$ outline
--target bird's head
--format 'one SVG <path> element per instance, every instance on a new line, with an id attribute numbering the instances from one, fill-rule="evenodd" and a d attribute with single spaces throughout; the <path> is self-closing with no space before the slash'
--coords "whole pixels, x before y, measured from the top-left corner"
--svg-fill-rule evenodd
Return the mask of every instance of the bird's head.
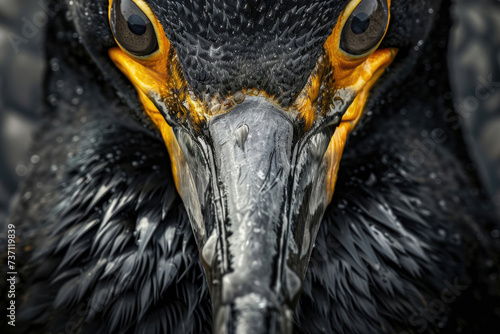
<path id="1" fill-rule="evenodd" d="M 125 0 L 93 1 L 81 0 L 73 4 L 79 30 L 87 49 L 132 106 L 141 105 L 139 112 L 163 139 L 169 151 L 172 171 L 176 186 L 188 212 L 211 293 L 215 333 L 291 333 L 293 314 L 322 217 L 332 198 L 342 155 L 347 138 L 362 117 L 373 88 L 396 57 L 399 48 L 407 49 L 426 34 L 430 20 L 427 12 L 437 1 L 379 0 L 269 1 L 223 0 L 207 1 Z M 422 23 L 412 28 L 406 21 L 421 17 Z M 411 58 L 408 50 L 403 58 Z M 120 74 L 111 74 L 118 67 Z"/>

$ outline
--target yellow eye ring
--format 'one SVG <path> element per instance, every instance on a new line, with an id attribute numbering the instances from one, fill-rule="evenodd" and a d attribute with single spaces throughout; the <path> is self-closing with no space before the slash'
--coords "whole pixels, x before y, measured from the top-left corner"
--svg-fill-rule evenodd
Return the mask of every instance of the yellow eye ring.
<path id="1" fill-rule="evenodd" d="M 337 24 L 338 29 L 336 46 L 340 53 L 348 60 L 355 60 L 362 59 L 375 51 L 383 40 L 388 29 L 390 16 L 390 0 L 354 0 L 349 3 L 341 15 L 340 20 L 340 24 Z"/>
<path id="2" fill-rule="evenodd" d="M 167 48 L 167 53 L 170 45 L 166 39 L 163 29 L 151 9 L 145 1 L 141 0 L 113 0 L 109 2 L 108 13 L 109 24 L 115 40 L 119 47 L 127 54 L 139 60 L 149 60 L 160 54 L 165 53 L 165 48 Z"/>

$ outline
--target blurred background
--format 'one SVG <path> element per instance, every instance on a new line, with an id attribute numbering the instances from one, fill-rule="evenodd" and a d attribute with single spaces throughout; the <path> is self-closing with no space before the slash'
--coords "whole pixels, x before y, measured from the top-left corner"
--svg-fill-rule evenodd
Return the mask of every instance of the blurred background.
<path id="1" fill-rule="evenodd" d="M 469 151 L 480 172 L 482 181 L 486 190 L 496 204 L 500 216 L 500 0 L 455 0 L 451 11 L 456 22 L 451 30 L 449 60 L 450 74 L 456 108 L 461 115 Z M 36 28 L 26 32 L 26 22 L 37 22 L 37 15 L 41 15 L 43 0 L 0 0 L 0 227 L 5 220 L 10 200 L 15 192 L 19 183 L 27 173 L 27 166 L 30 160 L 29 149 L 30 139 L 36 125 L 42 102 L 45 98 L 41 89 L 45 64 L 43 56 L 43 30 Z M 21 43 L 15 39 L 13 34 L 28 37 Z"/>

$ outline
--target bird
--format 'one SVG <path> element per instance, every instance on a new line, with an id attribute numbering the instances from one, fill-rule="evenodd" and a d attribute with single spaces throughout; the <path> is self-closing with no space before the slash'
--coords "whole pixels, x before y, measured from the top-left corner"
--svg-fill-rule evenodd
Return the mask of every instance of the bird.
<path id="1" fill-rule="evenodd" d="M 45 102 L 42 120 L 33 139 L 31 166 L 11 209 L 8 223 L 16 227 L 19 274 L 16 329 L 23 333 L 206 333 L 229 334 L 300 333 L 495 333 L 500 329 L 500 303 L 498 222 L 469 156 L 449 84 L 446 54 L 451 20 L 449 0 L 60 0 L 47 2 Z"/>

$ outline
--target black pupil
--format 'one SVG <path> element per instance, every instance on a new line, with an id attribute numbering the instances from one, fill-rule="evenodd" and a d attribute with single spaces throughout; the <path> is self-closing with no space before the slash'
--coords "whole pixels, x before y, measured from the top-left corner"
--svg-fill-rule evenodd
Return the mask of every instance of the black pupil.
<path id="1" fill-rule="evenodd" d="M 128 19 L 127 21 L 129 29 L 136 35 L 143 35 L 146 31 L 146 23 L 143 18 L 136 14 L 132 14 Z"/>
<path id="2" fill-rule="evenodd" d="M 370 23 L 370 19 L 368 15 L 364 12 L 360 12 L 355 15 L 352 19 L 351 25 L 351 29 L 353 33 L 358 35 L 364 33 L 368 28 Z"/>

